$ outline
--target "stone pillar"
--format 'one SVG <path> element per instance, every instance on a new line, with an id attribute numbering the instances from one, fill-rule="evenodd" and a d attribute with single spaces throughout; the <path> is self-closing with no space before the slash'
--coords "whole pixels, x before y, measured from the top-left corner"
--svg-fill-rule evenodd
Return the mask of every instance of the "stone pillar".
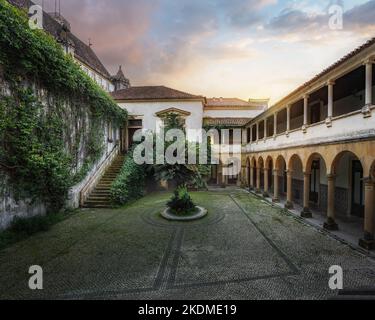
<path id="1" fill-rule="evenodd" d="M 364 233 L 364 238 L 359 240 L 359 245 L 364 248 L 368 250 L 375 250 L 375 237 L 374 239 L 375 231 L 375 184 L 373 180 L 369 178 L 365 179 L 364 178 L 365 198 L 365 210 Z"/>
<path id="2" fill-rule="evenodd" d="M 256 125 L 256 136 L 257 134 L 256 141 L 260 140 L 259 139 L 259 121 Z"/>
<path id="3" fill-rule="evenodd" d="M 335 221 L 335 177 L 332 173 L 327 176 L 328 184 L 328 191 L 327 198 L 328 202 L 327 207 L 327 221 L 324 225 L 324 229 L 335 231 L 333 230 L 338 230 L 338 226 L 336 222 Z"/>
<path id="4" fill-rule="evenodd" d="M 274 132 L 273 134 L 276 139 L 277 131 L 277 118 L 278 112 L 275 112 L 274 117 Z"/>
<path id="5" fill-rule="evenodd" d="M 292 199 L 292 176 L 293 172 L 290 170 L 288 170 L 287 173 L 287 201 L 285 205 L 285 208 L 288 209 L 293 209 L 294 207 Z"/>
<path id="6" fill-rule="evenodd" d="M 273 172 L 274 176 L 273 175 L 274 181 L 274 193 L 272 201 L 275 203 L 279 202 L 279 173 L 277 169 L 276 168 Z"/>
<path id="7" fill-rule="evenodd" d="M 306 172 L 304 174 L 304 195 L 303 199 L 304 199 L 303 205 L 304 207 L 301 213 L 301 217 L 308 218 L 312 218 L 312 214 L 309 208 L 310 189 L 310 180 L 311 174 Z"/>
<path id="8" fill-rule="evenodd" d="M 263 196 L 265 197 L 269 197 L 269 192 L 268 194 L 269 188 L 269 172 L 268 168 L 264 168 L 264 189 Z"/>
<path id="9" fill-rule="evenodd" d="M 307 132 L 308 120 L 308 109 L 309 95 L 306 95 L 303 97 L 304 101 L 304 119 L 302 129 L 305 134 Z"/>
<path id="10" fill-rule="evenodd" d="M 333 108 L 333 103 L 334 85 L 334 81 L 328 81 L 327 85 L 328 87 L 328 109 L 326 123 L 328 127 L 330 127 L 332 126 Z"/>
<path id="11" fill-rule="evenodd" d="M 251 126 L 250 129 L 250 143 L 254 142 L 253 141 L 253 129 L 252 131 L 253 126 Z"/>
<path id="12" fill-rule="evenodd" d="M 286 132 L 287 136 L 289 135 L 290 127 L 290 111 L 291 107 L 289 104 L 287 107 L 287 127 Z"/>
<path id="13" fill-rule="evenodd" d="M 371 111 L 370 107 L 372 106 L 372 85 L 373 87 L 372 80 L 373 61 L 369 60 L 365 62 L 366 72 L 366 82 L 365 105 L 362 110 L 362 112 L 366 118 L 371 116 Z"/>
<path id="14" fill-rule="evenodd" d="M 256 192 L 259 193 L 261 192 L 261 169 L 257 167 L 256 172 L 257 172 L 256 183 Z"/>

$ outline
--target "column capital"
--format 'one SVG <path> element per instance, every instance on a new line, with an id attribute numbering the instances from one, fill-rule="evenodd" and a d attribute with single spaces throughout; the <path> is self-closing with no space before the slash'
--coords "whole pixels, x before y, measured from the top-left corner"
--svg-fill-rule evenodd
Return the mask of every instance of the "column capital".
<path id="1" fill-rule="evenodd" d="M 328 85 L 326 86 L 332 86 L 336 84 L 335 81 L 336 80 L 328 80 L 326 84 Z"/>
<path id="2" fill-rule="evenodd" d="M 375 56 L 371 56 L 367 58 L 366 58 L 363 63 L 363 65 L 372 64 L 374 64 L 375 62 Z"/>
<path id="3" fill-rule="evenodd" d="M 367 186 L 373 186 L 375 185 L 375 181 L 374 180 L 372 177 L 366 177 L 364 178 L 363 179 L 363 183 Z"/>
<path id="4" fill-rule="evenodd" d="M 306 93 L 308 94 L 304 94 L 303 97 L 304 101 L 306 99 L 309 99 L 310 95 L 311 94 Z"/>
<path id="5" fill-rule="evenodd" d="M 310 177 L 311 176 L 311 172 L 304 171 L 303 174 L 305 177 Z"/>
<path id="6" fill-rule="evenodd" d="M 336 177 L 336 175 L 334 174 L 327 174 L 327 177 L 328 181 L 334 181 Z"/>

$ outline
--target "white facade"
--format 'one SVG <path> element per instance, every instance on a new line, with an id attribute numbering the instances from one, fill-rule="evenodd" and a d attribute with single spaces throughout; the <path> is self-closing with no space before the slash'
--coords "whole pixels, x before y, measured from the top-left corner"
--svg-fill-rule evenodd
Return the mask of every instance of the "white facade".
<path id="1" fill-rule="evenodd" d="M 203 124 L 203 101 L 188 101 L 179 100 L 177 101 L 150 101 L 128 102 L 120 102 L 118 103 L 120 107 L 127 110 L 130 117 L 142 120 L 142 125 L 144 130 L 151 130 L 157 133 L 162 125 L 162 120 L 157 115 L 157 113 L 165 111 L 169 109 L 177 109 L 189 113 L 186 117 L 186 129 L 201 129 Z"/>

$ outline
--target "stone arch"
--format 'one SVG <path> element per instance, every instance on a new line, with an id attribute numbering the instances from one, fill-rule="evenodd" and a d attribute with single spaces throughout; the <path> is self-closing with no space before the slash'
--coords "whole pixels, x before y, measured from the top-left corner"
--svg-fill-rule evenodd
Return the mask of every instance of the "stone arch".
<path id="1" fill-rule="evenodd" d="M 273 161 L 274 162 L 272 157 L 270 155 L 266 157 L 265 166 L 265 168 L 271 169 L 272 170 L 274 166 L 274 165 Z"/>
<path id="2" fill-rule="evenodd" d="M 323 160 L 325 167 L 327 167 L 327 163 L 325 158 L 320 153 L 316 152 L 314 152 L 308 157 L 306 163 L 304 165 L 304 172 L 308 173 L 309 175 L 311 172 L 311 168 L 314 160 L 319 159 Z"/>
<path id="3" fill-rule="evenodd" d="M 295 169 L 296 162 L 298 162 L 298 164 L 301 164 L 303 171 L 303 162 L 301 158 L 298 154 L 293 154 L 289 159 L 287 165 L 287 169 L 293 171 L 293 169 Z"/>
<path id="4" fill-rule="evenodd" d="M 363 179 L 367 172 L 365 172 L 363 162 L 357 154 L 350 150 L 342 150 L 334 158 L 330 169 L 332 174 L 331 176 L 334 182 L 334 195 L 335 193 L 333 210 L 339 215 L 364 217 L 364 186 Z"/>
<path id="5" fill-rule="evenodd" d="M 258 168 L 264 168 L 264 161 L 262 156 L 259 156 L 258 160 L 257 161 Z"/>
<path id="6" fill-rule="evenodd" d="M 334 158 L 331 165 L 330 171 L 332 174 L 336 174 L 337 172 L 337 168 L 342 158 L 346 155 L 351 155 L 355 158 L 361 163 L 363 169 L 363 163 L 360 159 L 357 154 L 352 151 L 348 150 L 344 150 L 344 151 L 339 152 Z"/>
<path id="7" fill-rule="evenodd" d="M 275 162 L 275 169 L 277 170 L 281 170 L 281 168 L 285 167 L 286 170 L 286 161 L 283 155 L 278 155 Z"/>

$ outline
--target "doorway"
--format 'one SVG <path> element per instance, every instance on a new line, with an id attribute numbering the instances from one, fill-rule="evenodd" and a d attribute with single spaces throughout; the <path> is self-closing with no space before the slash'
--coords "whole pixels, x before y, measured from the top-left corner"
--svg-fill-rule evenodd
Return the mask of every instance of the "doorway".
<path id="1" fill-rule="evenodd" d="M 319 199 L 320 179 L 320 161 L 315 159 L 312 163 L 311 171 L 310 188 L 310 202 L 316 205 L 319 203 Z"/>
<path id="2" fill-rule="evenodd" d="M 360 161 L 356 160 L 352 160 L 352 195 L 351 214 L 358 217 L 364 217 L 364 206 L 363 183 L 363 169 Z"/>

